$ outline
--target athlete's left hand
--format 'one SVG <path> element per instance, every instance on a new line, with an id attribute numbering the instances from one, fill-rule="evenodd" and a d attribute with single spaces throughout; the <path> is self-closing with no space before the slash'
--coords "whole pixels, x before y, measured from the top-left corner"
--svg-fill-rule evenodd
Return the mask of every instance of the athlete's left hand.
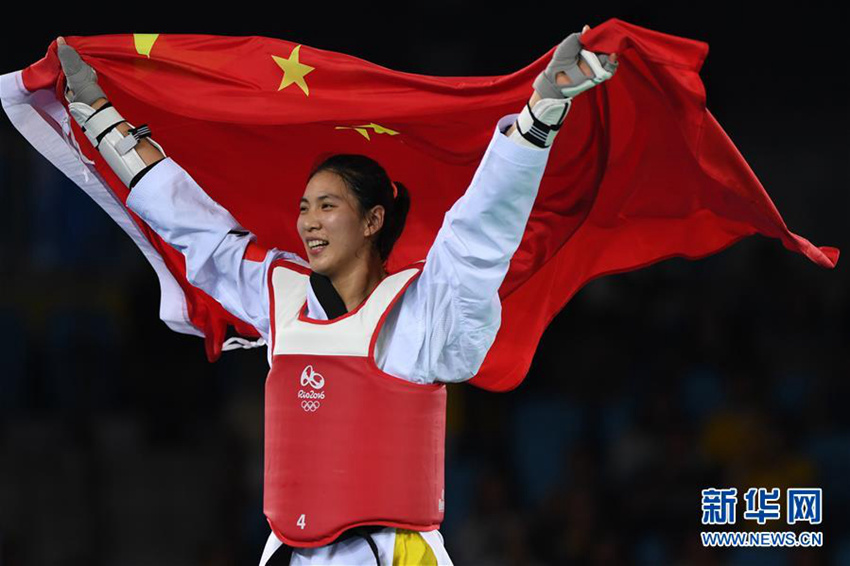
<path id="1" fill-rule="evenodd" d="M 585 50 L 580 40 L 580 36 L 590 30 L 590 26 L 585 25 L 580 34 L 576 33 L 570 35 L 560 44 L 547 68 L 538 76 L 534 83 L 535 94 L 542 98 L 572 98 L 606 80 L 610 79 L 615 73 L 618 66 L 617 53 L 605 54 L 598 54 Z M 582 75 L 586 78 L 582 81 Z"/>

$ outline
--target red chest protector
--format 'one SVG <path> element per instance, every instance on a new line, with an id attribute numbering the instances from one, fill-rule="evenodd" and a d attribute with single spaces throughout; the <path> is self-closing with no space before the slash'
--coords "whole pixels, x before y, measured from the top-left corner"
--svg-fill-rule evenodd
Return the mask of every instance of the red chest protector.
<path id="1" fill-rule="evenodd" d="M 314 547 L 330 543 L 345 530 L 361 525 L 379 525 L 424 531 L 437 528 L 444 517 L 444 458 L 446 385 L 418 385 L 382 372 L 374 361 L 374 349 L 383 321 L 409 284 L 421 273 L 421 261 L 385 278 L 356 310 L 331 321 L 311 321 L 304 316 L 310 269 L 283 260 L 270 267 L 272 366 L 265 385 L 265 445 L 264 512 L 275 535 L 289 546 Z"/>

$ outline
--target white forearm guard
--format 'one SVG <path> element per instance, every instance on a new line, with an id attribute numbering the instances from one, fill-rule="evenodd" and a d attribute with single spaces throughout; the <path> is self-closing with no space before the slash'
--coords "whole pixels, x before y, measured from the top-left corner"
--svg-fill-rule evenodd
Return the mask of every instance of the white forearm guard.
<path id="1" fill-rule="evenodd" d="M 547 148 L 552 144 L 571 106 L 571 98 L 565 98 L 557 99 L 545 98 L 536 102 L 533 110 L 527 102 L 516 121 L 516 128 L 509 138 L 520 144 L 532 147 Z"/>
<path id="2" fill-rule="evenodd" d="M 96 111 L 90 106 L 81 102 L 70 102 L 69 109 L 71 114 L 80 126 L 92 144 L 101 154 L 120 179 L 128 188 L 132 188 L 134 178 L 146 168 L 146 164 L 138 154 L 135 148 L 141 139 L 147 137 L 148 141 L 153 145 L 165 156 L 163 148 L 150 138 L 150 130 L 146 124 L 135 129 L 129 122 L 130 129 L 127 136 L 123 136 L 118 130 L 116 126 L 125 120 L 112 105 L 108 104 Z"/>

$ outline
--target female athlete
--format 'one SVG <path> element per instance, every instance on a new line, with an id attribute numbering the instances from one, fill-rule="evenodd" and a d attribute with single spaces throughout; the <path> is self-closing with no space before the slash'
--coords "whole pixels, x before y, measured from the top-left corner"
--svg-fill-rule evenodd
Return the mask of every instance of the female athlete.
<path id="1" fill-rule="evenodd" d="M 262 555 L 260 566 L 282 564 L 452 564 L 438 529 L 444 514 L 445 383 L 469 380 L 477 373 L 499 329 L 501 309 L 498 291 L 521 240 L 553 142 L 575 96 L 614 75 L 617 55 L 596 54 L 582 49 L 578 32 L 563 40 L 545 71 L 534 81 L 534 92 L 522 112 L 501 118 L 468 190 L 449 210 L 426 259 L 388 275 L 385 263 L 405 224 L 411 198 L 405 185 L 392 181 L 382 166 L 364 155 L 333 155 L 310 172 L 296 225 L 308 262 L 293 252 L 259 249 L 251 235 L 151 139 L 150 129 L 131 127 L 105 97 L 94 72 L 62 38 L 58 39 L 70 113 L 121 180 L 132 190 L 126 204 L 167 242 L 185 255 L 188 280 L 220 302 L 230 313 L 254 326 L 268 345 L 271 370 L 266 381 L 264 511 L 272 531 Z"/>

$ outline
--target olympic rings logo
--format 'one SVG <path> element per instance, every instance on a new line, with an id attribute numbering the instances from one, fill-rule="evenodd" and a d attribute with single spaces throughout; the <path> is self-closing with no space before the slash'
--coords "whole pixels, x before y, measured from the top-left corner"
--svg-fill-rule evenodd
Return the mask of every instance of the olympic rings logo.
<path id="1" fill-rule="evenodd" d="M 309 385 L 315 389 L 321 389 L 324 385 L 325 381 L 323 376 L 317 372 L 314 371 L 311 365 L 307 365 L 302 372 L 300 382 L 302 387 L 306 385 Z"/>
<path id="2" fill-rule="evenodd" d="M 320 406 L 320 402 L 316 401 L 308 401 L 306 400 L 301 402 L 301 408 L 306 412 L 315 412 Z"/>

